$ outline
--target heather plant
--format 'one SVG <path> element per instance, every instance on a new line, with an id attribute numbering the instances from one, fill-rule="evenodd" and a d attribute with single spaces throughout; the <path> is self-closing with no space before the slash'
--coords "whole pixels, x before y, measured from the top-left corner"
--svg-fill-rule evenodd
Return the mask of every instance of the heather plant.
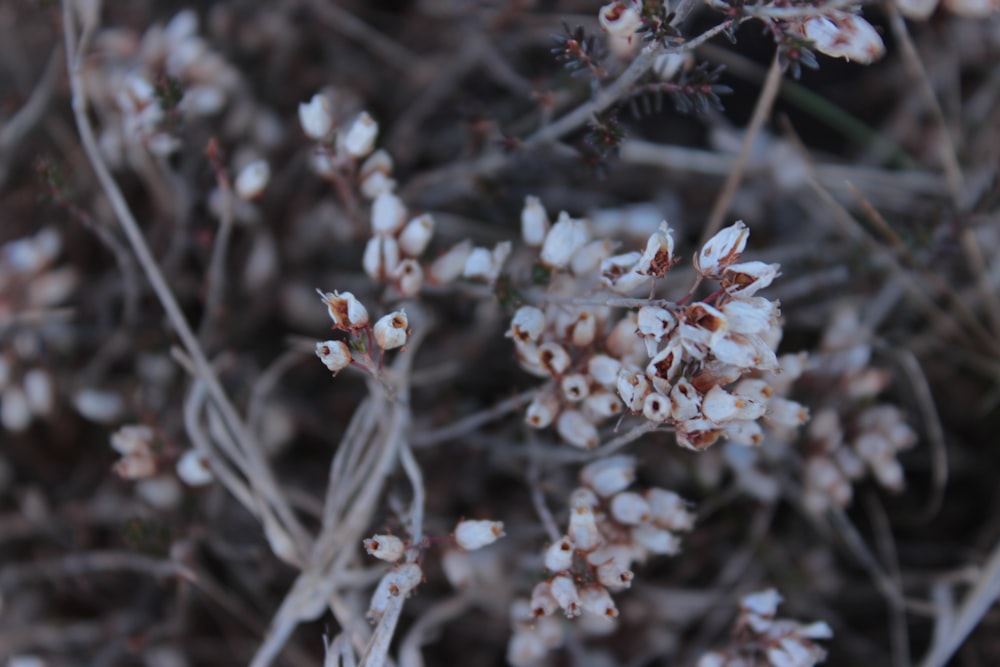
<path id="1" fill-rule="evenodd" d="M 996 530 L 981 508 L 997 501 L 990 471 L 1000 313 L 996 282 L 997 84 L 992 65 L 1000 48 L 997 2 L 778 2 L 623 0 L 589 3 L 207 3 L 185 9 L 67 0 L 57 6 L 0 7 L 2 38 L 17 20 L 62 41 L 25 100 L 0 92 L 0 208 L 11 222 L 0 231 L 0 545 L 7 563 L 0 573 L 0 651 L 11 665 L 139 664 L 512 665 L 661 665 L 806 667 L 818 664 L 990 664 L 995 620 L 987 613 L 1000 594 Z M 25 81 L 9 54 L 40 51 L 25 33 L 0 60 Z M 859 95 L 822 83 L 847 71 Z M 964 496 L 949 473 L 989 500 Z M 14 168 L 37 149 L 34 171 Z M 832 147 L 831 130 L 852 137 Z"/>

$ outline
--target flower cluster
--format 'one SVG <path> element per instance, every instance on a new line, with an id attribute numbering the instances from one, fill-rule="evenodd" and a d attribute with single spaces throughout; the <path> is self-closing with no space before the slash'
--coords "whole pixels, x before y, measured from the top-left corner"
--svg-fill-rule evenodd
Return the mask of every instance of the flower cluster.
<path id="1" fill-rule="evenodd" d="M 335 374 L 354 363 L 374 374 L 379 366 L 382 352 L 402 347 L 406 342 L 409 332 L 409 323 L 405 310 L 394 311 L 382 317 L 371 325 L 367 309 L 351 292 L 337 292 L 327 293 L 317 290 L 333 322 L 332 328 L 347 333 L 350 344 L 342 340 L 329 340 L 316 343 L 315 352 L 326 367 Z M 372 357 L 372 343 L 379 349 L 378 357 Z"/>
<path id="2" fill-rule="evenodd" d="M 826 652 L 815 640 L 832 638 L 832 629 L 823 621 L 805 624 L 791 620 L 776 618 L 777 607 L 783 599 L 773 588 L 746 595 L 741 601 L 740 614 L 734 626 L 732 645 L 727 648 L 714 650 L 702 656 L 697 663 L 698 667 L 743 667 L 751 665 L 768 665 L 772 667 L 811 667 L 825 660 Z"/>
<path id="3" fill-rule="evenodd" d="M 652 555 L 673 555 L 679 552 L 680 541 L 676 534 L 692 530 L 694 518 L 683 499 L 667 489 L 650 488 L 641 493 L 628 490 L 636 477 L 635 457 L 618 455 L 596 461 L 582 468 L 580 476 L 583 485 L 572 492 L 567 532 L 545 548 L 543 562 L 549 577 L 535 586 L 527 606 L 521 600 L 514 604 L 515 630 L 508 646 L 508 660 L 515 665 L 531 664 L 562 643 L 561 627 L 546 620 L 559 609 L 568 618 L 584 616 L 591 625 L 612 624 L 619 612 L 610 594 L 630 587 L 633 578 L 632 567 Z"/>
<path id="4" fill-rule="evenodd" d="M 882 486 L 897 492 L 904 487 L 903 469 L 896 457 L 898 453 L 913 446 L 917 439 L 915 432 L 906 422 L 902 411 L 894 405 L 875 403 L 875 398 L 889 385 L 890 377 L 886 371 L 871 365 L 873 351 L 869 334 L 861 324 L 856 310 L 848 305 L 837 310 L 823 337 L 810 369 L 803 381 L 805 390 L 811 384 L 823 388 L 835 388 L 835 395 L 825 398 L 830 403 L 818 409 L 806 433 L 805 505 L 812 512 L 821 513 L 831 506 L 846 507 L 852 500 L 852 482 L 862 479 L 870 471 Z"/>
<path id="5" fill-rule="evenodd" d="M 799 404 L 775 396 L 763 374 L 780 368 L 774 349 L 782 336 L 778 304 L 755 294 L 778 276 L 779 265 L 740 261 L 750 230 L 740 221 L 712 236 L 694 259 L 700 280 L 718 281 L 720 287 L 704 300 L 672 302 L 656 299 L 581 299 L 573 294 L 587 275 L 598 272 L 603 287 L 620 295 L 650 288 L 675 264 L 673 232 L 665 222 L 648 239 L 644 250 L 611 256 L 609 242 L 590 240 L 588 225 L 563 213 L 551 227 L 538 200 L 529 197 L 522 215 L 522 231 L 528 245 L 540 245 L 540 261 L 554 276 L 539 306 L 527 305 L 516 310 L 507 334 L 514 342 L 518 359 L 525 370 L 548 379 L 527 409 L 526 420 L 535 429 L 554 425 L 562 439 L 577 448 L 594 448 L 599 442 L 597 425 L 625 410 L 674 429 L 680 446 L 702 450 L 724 435 L 742 444 L 758 444 L 763 437 L 759 419 L 794 427 L 806 422 L 808 412 Z M 641 304 L 612 323 L 610 304 Z"/>

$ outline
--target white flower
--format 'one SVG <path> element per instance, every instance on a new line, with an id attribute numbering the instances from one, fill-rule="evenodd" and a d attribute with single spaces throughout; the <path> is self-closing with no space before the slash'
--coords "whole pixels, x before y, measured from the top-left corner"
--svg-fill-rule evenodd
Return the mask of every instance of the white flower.
<path id="1" fill-rule="evenodd" d="M 408 320 L 405 311 L 401 310 L 385 315 L 375 323 L 373 331 L 376 343 L 381 349 L 386 350 L 394 349 L 405 345 L 407 337 Z"/>
<path id="2" fill-rule="evenodd" d="M 462 275 L 466 261 L 473 248 L 471 240 L 466 239 L 451 247 L 437 258 L 431 265 L 427 273 L 431 281 L 435 284 L 447 284 L 455 280 Z"/>
<path id="3" fill-rule="evenodd" d="M 553 376 L 560 376 L 568 369 L 572 360 L 570 356 L 563 346 L 554 342 L 547 342 L 538 347 L 538 359 L 541 366 Z"/>
<path id="4" fill-rule="evenodd" d="M 672 417 L 672 405 L 670 399 L 666 396 L 658 392 L 653 392 L 646 396 L 643 405 L 643 416 L 650 421 L 657 423 L 663 423 Z"/>
<path id="5" fill-rule="evenodd" d="M 581 612 L 580 601 L 577 588 L 571 577 L 563 575 L 554 577 L 550 582 L 550 592 L 552 596 L 563 610 L 567 617 L 579 616 Z"/>
<path id="6" fill-rule="evenodd" d="M 12 384 L 5 387 L 0 398 L 0 423 L 7 430 L 13 432 L 21 432 L 26 431 L 32 420 L 32 412 L 26 394 L 19 385 Z"/>
<path id="7" fill-rule="evenodd" d="M 663 308 L 655 306 L 643 306 L 638 309 L 638 333 L 645 341 L 648 355 L 652 357 L 656 354 L 659 342 L 677 326 L 677 320 L 671 312 Z"/>
<path id="8" fill-rule="evenodd" d="M 610 513 L 615 520 L 623 524 L 634 525 L 646 522 L 649 518 L 651 510 L 647 501 L 639 494 L 627 491 L 619 493 L 612 498 L 610 509 Z"/>
<path id="9" fill-rule="evenodd" d="M 409 220 L 403 228 L 398 237 L 398 243 L 401 251 L 406 255 L 412 257 L 418 257 L 424 252 L 433 235 L 435 224 L 433 217 L 426 213 Z"/>
<path id="10" fill-rule="evenodd" d="M 601 7 L 599 14 L 599 22 L 602 28 L 614 37 L 631 37 L 642 25 L 641 11 L 642 5 L 641 0 L 616 0 Z"/>
<path id="11" fill-rule="evenodd" d="M 671 411 L 672 418 L 679 422 L 693 419 L 699 415 L 701 411 L 702 396 L 688 380 L 680 378 L 670 391 Z"/>
<path id="12" fill-rule="evenodd" d="M 401 296 L 405 298 L 416 296 L 419 292 L 423 283 L 423 270 L 419 263 L 413 259 L 404 259 L 396 266 L 391 275 L 395 285 Z"/>
<path id="13" fill-rule="evenodd" d="M 559 415 L 556 422 L 556 429 L 558 433 L 565 441 L 574 446 L 583 449 L 591 449 L 597 446 L 599 439 L 596 427 L 580 412 L 576 410 L 564 410 Z"/>
<path id="14" fill-rule="evenodd" d="M 178 460 L 176 466 L 176 471 L 179 478 L 188 485 L 193 487 L 204 486 L 211 483 L 214 479 L 209 462 L 201 453 L 193 449 L 189 449 Z"/>
<path id="15" fill-rule="evenodd" d="M 616 455 L 594 461 L 583 468 L 580 473 L 581 480 L 598 494 L 603 497 L 611 496 L 627 488 L 635 479 L 636 461 L 634 457 L 625 455 Z"/>
<path id="16" fill-rule="evenodd" d="M 363 111 L 358 116 L 351 124 L 343 136 L 342 146 L 345 153 L 352 158 L 360 158 L 366 156 L 373 150 L 378 131 L 378 124 L 368 113 Z"/>
<path id="17" fill-rule="evenodd" d="M 712 238 L 707 241 L 695 259 L 695 268 L 704 276 L 710 278 L 720 278 L 723 271 L 738 260 L 745 247 L 749 234 L 749 230 L 743 221 L 738 221 L 732 225 L 717 232 Z"/>
<path id="18" fill-rule="evenodd" d="M 761 289 L 768 287 L 779 274 L 780 265 L 775 263 L 770 264 L 758 261 L 733 264 L 726 268 L 722 278 L 722 285 L 730 295 L 737 296 L 750 297 Z"/>
<path id="19" fill-rule="evenodd" d="M 592 506 L 583 502 L 577 502 L 571 506 L 569 523 L 567 533 L 569 537 L 577 548 L 583 551 L 588 551 L 597 547 L 605 540 L 598 528 Z"/>
<path id="20" fill-rule="evenodd" d="M 350 330 L 359 330 L 368 325 L 369 319 L 368 312 L 358 299 L 350 292 L 337 292 L 327 293 L 317 290 L 328 309 L 329 314 L 334 323 L 335 328 Z"/>
<path id="21" fill-rule="evenodd" d="M 545 568 L 554 573 L 562 572 L 571 568 L 573 563 L 574 546 L 572 542 L 568 537 L 564 536 L 552 544 L 546 549 L 543 561 Z"/>
<path id="22" fill-rule="evenodd" d="M 298 107 L 299 120 L 305 134 L 316 141 L 321 141 L 325 139 L 332 128 L 333 120 L 328 101 L 324 94 L 316 93 L 308 103 L 300 103 Z"/>
<path id="23" fill-rule="evenodd" d="M 390 601 L 394 597 L 405 597 L 422 582 L 423 574 L 418 564 L 410 563 L 405 563 L 391 570 L 383 576 L 376 588 L 371 601 L 367 617 L 373 621 L 380 619 L 387 609 Z"/>
<path id="24" fill-rule="evenodd" d="M 351 363 L 352 359 L 351 353 L 347 345 L 343 341 L 329 340 L 316 343 L 315 352 L 322 362 L 331 372 L 336 373 L 346 367 Z"/>
<path id="25" fill-rule="evenodd" d="M 245 166 L 238 175 L 235 182 L 235 191 L 242 199 L 249 200 L 258 196 L 265 188 L 270 178 L 270 169 L 267 160 L 257 160 Z"/>
<path id="26" fill-rule="evenodd" d="M 674 555 L 680 552 L 680 540 L 669 531 L 649 524 L 640 524 L 632 527 L 631 534 L 634 541 L 650 553 L 660 555 Z"/>
<path id="27" fill-rule="evenodd" d="M 564 375 L 560 382 L 560 388 L 563 396 L 568 402 L 575 403 L 581 401 L 589 396 L 589 383 L 585 375 L 578 373 Z"/>
<path id="28" fill-rule="evenodd" d="M 380 281 L 391 275 L 398 265 L 400 260 L 398 243 L 393 236 L 377 235 L 368 240 L 362 258 L 362 266 L 365 271 L 373 280 Z"/>
<path id="29" fill-rule="evenodd" d="M 454 532 L 454 536 L 456 543 L 459 547 L 468 551 L 480 549 L 493 543 L 504 536 L 503 522 L 487 520 L 462 520 L 457 525 Z"/>
<path id="30" fill-rule="evenodd" d="M 573 219 L 563 210 L 557 221 L 547 233 L 541 249 L 540 256 L 541 262 L 552 268 L 566 268 L 573 256 L 589 239 L 589 234 L 586 223 L 582 220 Z"/>
<path id="31" fill-rule="evenodd" d="M 405 551 L 405 543 L 397 536 L 385 534 L 377 534 L 372 537 L 364 540 L 363 545 L 367 553 L 372 556 L 381 560 L 393 563 L 398 561 L 403 555 Z"/>
<path id="32" fill-rule="evenodd" d="M 405 224 L 407 212 L 406 208 L 398 196 L 390 192 L 383 192 L 376 197 L 372 205 L 371 216 L 371 224 L 373 233 L 377 235 L 389 235 L 394 234 Z"/>
<path id="33" fill-rule="evenodd" d="M 644 494 L 646 500 L 649 504 L 650 514 L 650 520 L 653 524 L 671 531 L 689 531 L 693 528 L 694 520 L 693 514 L 687 509 L 685 501 L 677 494 L 668 490 L 654 487 L 646 490 Z"/>
<path id="34" fill-rule="evenodd" d="M 648 379 L 643 373 L 630 370 L 623 368 L 618 375 L 617 386 L 618 393 L 627 408 L 634 413 L 643 410 L 645 398 L 651 391 Z"/>
<path id="35" fill-rule="evenodd" d="M 594 380 L 606 388 L 612 388 L 616 387 L 619 372 L 621 369 L 621 361 L 605 354 L 597 354 L 590 358 L 587 365 L 587 371 Z"/>
<path id="36" fill-rule="evenodd" d="M 669 270 L 674 262 L 674 247 L 673 232 L 664 220 L 660 225 L 658 231 L 653 233 L 648 239 L 646 247 L 637 263 L 636 268 L 637 273 L 648 276 L 661 277 Z"/>
<path id="37" fill-rule="evenodd" d="M 466 259 L 462 274 L 464 278 L 475 279 L 481 279 L 491 283 L 496 281 L 502 270 L 503 265 L 511 251 L 512 245 L 508 240 L 497 244 L 492 251 L 479 247 L 473 248 Z"/>
<path id="38" fill-rule="evenodd" d="M 32 413 L 38 416 L 47 416 L 52 412 L 54 400 L 54 391 L 51 377 L 48 372 L 40 368 L 31 368 L 23 377 L 23 387 L 25 396 Z M 4 384 L 0 379 L 0 387 Z"/>
<path id="39" fill-rule="evenodd" d="M 523 242 L 530 247 L 538 247 L 543 244 L 550 227 L 550 223 L 545 210 L 538 197 L 529 195 L 525 199 L 525 203 L 521 213 L 521 227 Z"/>
<path id="40" fill-rule="evenodd" d="M 740 603 L 742 608 L 749 612 L 766 617 L 772 617 L 776 615 L 778 605 L 782 602 L 782 598 L 778 592 L 774 589 L 767 589 L 747 595 L 742 598 Z"/>
<path id="41" fill-rule="evenodd" d="M 560 606 L 552 594 L 550 581 L 542 581 L 534 586 L 531 597 L 530 606 L 532 616 L 536 618 L 547 616 L 551 614 Z"/>
<path id="42" fill-rule="evenodd" d="M 825 15 L 809 18 L 802 26 L 803 35 L 813 43 L 816 49 L 832 57 L 840 57 L 863 64 L 870 64 L 884 55 L 885 47 L 880 36 L 873 26 L 860 16 L 842 11 L 832 11 Z"/>
<path id="43" fill-rule="evenodd" d="M 549 394 L 541 394 L 535 396 L 526 409 L 525 420 L 532 427 L 541 429 L 550 425 L 554 420 L 559 411 L 559 406 L 557 398 Z"/>
<path id="44" fill-rule="evenodd" d="M 623 405 L 620 399 L 613 393 L 607 390 L 601 389 L 590 394 L 582 403 L 582 412 L 591 420 L 597 422 L 619 414 L 623 410 Z"/>

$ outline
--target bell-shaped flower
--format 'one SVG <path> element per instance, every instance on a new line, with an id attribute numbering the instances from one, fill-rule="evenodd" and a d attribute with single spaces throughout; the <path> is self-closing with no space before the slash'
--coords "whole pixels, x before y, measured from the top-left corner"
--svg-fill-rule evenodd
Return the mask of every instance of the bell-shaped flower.
<path id="1" fill-rule="evenodd" d="M 695 267 L 704 277 L 716 279 L 721 278 L 724 270 L 728 267 L 737 262 L 745 247 L 749 234 L 749 229 L 743 221 L 738 221 L 732 225 L 719 231 L 710 239 L 706 242 L 695 258 Z"/>

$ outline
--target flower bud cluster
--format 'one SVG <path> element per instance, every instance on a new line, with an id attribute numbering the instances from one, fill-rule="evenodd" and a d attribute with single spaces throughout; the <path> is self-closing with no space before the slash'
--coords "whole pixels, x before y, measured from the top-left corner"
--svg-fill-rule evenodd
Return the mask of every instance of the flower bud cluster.
<path id="1" fill-rule="evenodd" d="M 845 507 L 853 500 L 852 484 L 871 473 L 882 486 L 898 492 L 904 488 L 903 470 L 896 456 L 916 444 L 917 437 L 897 406 L 875 402 L 878 395 L 889 385 L 890 377 L 886 371 L 872 366 L 872 347 L 869 334 L 861 324 L 856 309 L 846 305 L 836 312 L 822 340 L 812 366 L 803 379 L 804 387 L 815 386 L 834 392 L 816 400 L 826 406 L 818 410 L 806 433 L 805 504 L 810 511 L 820 514 L 830 506 Z"/>
<path id="2" fill-rule="evenodd" d="M 405 310 L 394 311 L 380 318 L 372 326 L 367 309 L 351 292 L 337 292 L 327 293 L 317 290 L 333 322 L 332 328 L 346 333 L 350 338 L 350 344 L 342 340 L 329 340 L 316 342 L 315 353 L 329 370 L 335 374 L 354 363 L 373 372 L 378 366 L 379 359 L 372 358 L 372 343 L 380 353 L 405 346 L 409 333 L 409 323 Z"/>
<path id="3" fill-rule="evenodd" d="M 612 323 L 610 307 L 567 305 L 568 296 L 585 284 L 585 276 L 597 268 L 604 288 L 623 295 L 651 285 L 676 263 L 672 230 L 665 222 L 649 237 L 643 250 L 611 256 L 609 243 L 590 240 L 587 223 L 564 214 L 544 233 L 539 260 L 555 274 L 541 305 L 524 305 L 515 312 L 507 336 L 513 340 L 519 362 L 530 373 L 549 379 L 526 410 L 527 423 L 536 428 L 554 427 L 564 441 L 579 448 L 594 448 L 599 442 L 598 425 L 626 410 L 655 423 L 674 427 L 679 445 L 701 451 L 723 436 L 746 445 L 759 444 L 763 437 L 760 420 L 781 427 L 798 427 L 809 417 L 803 406 L 775 395 L 764 376 L 780 368 L 774 349 L 782 337 L 779 304 L 756 294 L 778 276 L 779 266 L 757 261 L 739 262 L 750 232 L 741 220 L 712 237 L 693 260 L 701 278 L 719 282 L 719 289 L 706 300 L 684 304 L 651 299 Z M 521 219 L 542 221 L 537 200 L 529 198 Z M 541 222 L 532 227 L 522 224 L 526 238 L 540 239 Z"/>
<path id="4" fill-rule="evenodd" d="M 605 623 L 616 619 L 619 613 L 611 594 L 630 587 L 633 578 L 632 567 L 652 555 L 673 555 L 679 552 L 680 542 L 677 533 L 690 531 L 695 519 L 683 499 L 673 492 L 658 488 L 650 488 L 641 493 L 629 489 L 636 477 L 634 456 L 617 455 L 596 461 L 582 468 L 580 477 L 583 485 L 570 494 L 570 513 L 566 533 L 546 548 L 543 557 L 544 566 L 549 576 L 534 587 L 526 613 L 519 614 L 508 649 L 508 655 L 529 656 L 559 645 L 562 641 L 552 641 L 547 618 L 559 610 L 567 617 L 599 618 Z M 529 664 L 521 659 L 512 664 Z"/>
<path id="5" fill-rule="evenodd" d="M 742 667 L 749 664 L 770 665 L 774 667 L 812 667 L 826 659 L 826 651 L 815 641 L 832 638 L 833 633 L 829 625 L 821 621 L 808 624 L 803 624 L 793 620 L 776 618 L 777 607 L 783 599 L 773 588 L 746 595 L 741 601 L 740 612 L 733 633 L 734 640 L 732 645 L 726 648 L 713 650 L 700 657 L 697 667 Z"/>
<path id="6" fill-rule="evenodd" d="M 154 448 L 155 437 L 152 429 L 144 425 L 126 425 L 118 429 L 111 437 L 111 447 L 122 456 L 114 465 L 113 470 L 123 478 L 132 480 L 152 477 L 157 471 L 157 464 Z"/>

